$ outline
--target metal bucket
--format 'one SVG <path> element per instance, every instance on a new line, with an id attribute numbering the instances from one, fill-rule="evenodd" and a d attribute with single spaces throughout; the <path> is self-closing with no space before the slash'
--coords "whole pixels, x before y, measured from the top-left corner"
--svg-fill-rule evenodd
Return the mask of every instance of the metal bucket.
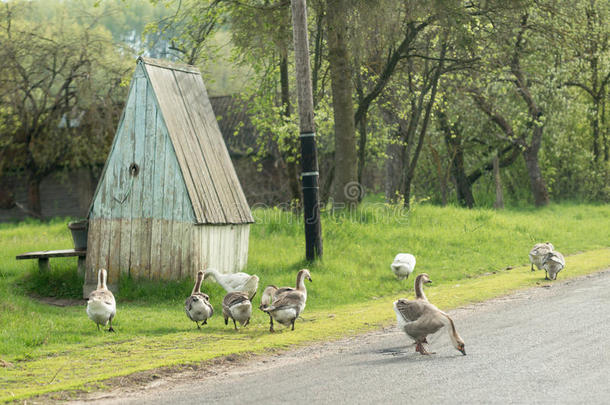
<path id="1" fill-rule="evenodd" d="M 81 220 L 83 221 L 69 222 L 68 227 L 71 231 L 74 244 L 74 250 L 86 250 L 87 248 L 88 224 L 88 220 Z"/>

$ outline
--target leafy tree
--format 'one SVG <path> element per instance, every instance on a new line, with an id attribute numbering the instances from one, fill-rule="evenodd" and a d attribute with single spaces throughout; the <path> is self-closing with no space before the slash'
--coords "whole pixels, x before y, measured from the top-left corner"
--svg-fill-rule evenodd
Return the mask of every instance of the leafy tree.
<path id="1" fill-rule="evenodd" d="M 40 216 L 41 208 L 39 185 L 45 177 L 63 167 L 76 167 L 100 160 L 99 155 L 104 155 L 116 123 L 116 103 L 115 92 L 121 92 L 120 84 L 127 69 L 113 46 L 109 33 L 96 25 L 95 19 L 82 26 L 64 9 L 41 21 L 41 5 L 33 2 L 13 1 L 3 4 L 0 13 L 0 59 L 4 61 L 0 68 L 0 98 L 2 106 L 0 129 L 0 173 L 7 168 L 24 170 L 27 180 L 29 211 Z"/>

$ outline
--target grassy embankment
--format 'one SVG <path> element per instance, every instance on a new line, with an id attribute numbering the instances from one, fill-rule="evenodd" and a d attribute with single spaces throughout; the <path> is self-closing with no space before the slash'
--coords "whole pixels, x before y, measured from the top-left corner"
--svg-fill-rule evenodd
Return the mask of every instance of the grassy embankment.
<path id="1" fill-rule="evenodd" d="M 420 205 L 409 213 L 379 206 L 346 217 L 325 215 L 323 219 L 325 259 L 309 267 L 314 281 L 308 285 L 308 305 L 295 330 L 268 334 L 268 317 L 256 309 L 250 326 L 236 333 L 224 324 L 220 312 L 223 293 L 217 285 L 203 285 L 218 312 L 200 332 L 185 316 L 182 304 L 193 286 L 190 281 L 161 285 L 124 280 L 118 298 L 118 312 L 115 324 L 116 334 L 99 332 L 87 318 L 83 306 L 60 308 L 41 303 L 30 297 L 32 289 L 42 295 L 78 296 L 82 283 L 75 275 L 75 259 L 51 259 L 52 273 L 44 279 L 37 278 L 36 261 L 15 261 L 14 256 L 25 251 L 71 247 L 71 242 L 65 219 L 43 224 L 33 222 L 0 226 L 0 358 L 6 366 L 0 368 L 0 402 L 53 391 L 82 388 L 111 377 L 159 367 L 192 363 L 234 353 L 257 352 L 362 332 L 393 322 L 392 301 L 398 297 L 412 295 L 412 280 L 397 282 L 388 267 L 396 252 L 412 252 L 417 258 L 416 273 L 428 272 L 435 283 L 427 292 L 429 299 L 444 309 L 479 301 L 543 282 L 543 272 L 530 273 L 526 254 L 535 242 L 549 240 L 567 256 L 567 268 L 559 274 L 559 280 L 610 267 L 610 206 L 576 205 L 553 205 L 540 210 L 468 210 Z M 302 260 L 304 248 L 301 219 L 277 210 L 255 211 L 258 223 L 252 226 L 248 272 L 259 274 L 262 284 L 292 285 L 297 270 L 304 266 Z M 260 293 L 253 304 L 258 307 Z M 509 271 L 505 267 L 521 265 Z"/>

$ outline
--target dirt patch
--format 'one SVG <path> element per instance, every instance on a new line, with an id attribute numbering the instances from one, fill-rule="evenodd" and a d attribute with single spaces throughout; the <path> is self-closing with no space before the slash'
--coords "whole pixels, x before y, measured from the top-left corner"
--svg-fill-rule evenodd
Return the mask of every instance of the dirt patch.
<path id="1" fill-rule="evenodd" d="M 31 298 L 41 303 L 45 304 L 59 307 L 78 306 L 82 306 L 86 304 L 86 300 L 84 299 L 59 298 L 55 297 L 45 297 L 34 294 L 30 294 Z"/>

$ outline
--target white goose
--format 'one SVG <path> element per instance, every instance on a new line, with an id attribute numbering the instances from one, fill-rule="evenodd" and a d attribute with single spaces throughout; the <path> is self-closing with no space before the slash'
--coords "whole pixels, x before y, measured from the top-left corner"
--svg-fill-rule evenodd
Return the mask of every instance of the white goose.
<path id="1" fill-rule="evenodd" d="M 239 292 L 238 291 L 227 293 L 222 302 L 225 325 L 228 325 L 228 320 L 230 317 L 233 321 L 235 330 L 237 330 L 236 320 L 244 327 L 249 324 L 252 311 L 252 307 L 250 298 L 246 292 Z"/>
<path id="2" fill-rule="evenodd" d="M 560 252 L 556 251 L 548 252 L 542 262 L 542 267 L 545 271 L 545 278 L 547 279 L 556 280 L 558 274 L 565 266 L 565 260 L 563 256 Z"/>
<path id="3" fill-rule="evenodd" d="M 116 314 L 116 304 L 115 299 L 111 291 L 107 289 L 106 281 L 107 279 L 107 271 L 101 268 L 98 272 L 98 280 L 97 289 L 91 292 L 88 298 L 87 308 L 86 311 L 89 318 L 97 324 L 98 331 L 100 329 L 100 325 L 105 326 L 109 324 L 108 332 L 115 332 L 112 326 L 112 321 Z"/>
<path id="4" fill-rule="evenodd" d="M 416 351 L 423 355 L 434 354 L 426 351 L 423 344 L 427 342 L 427 335 L 432 334 L 436 332 L 443 327 L 447 326 L 450 338 L 454 347 L 464 355 L 466 355 L 464 342 L 457 332 L 453 320 L 444 312 L 440 310 L 425 299 L 419 298 L 414 300 L 400 299 L 394 302 L 393 307 L 397 317 L 398 327 L 408 335 L 416 344 Z M 424 273 L 420 282 L 430 282 L 428 275 Z"/>
<path id="5" fill-rule="evenodd" d="M 543 268 L 542 267 L 542 263 L 548 253 L 552 252 L 554 250 L 554 246 L 549 242 L 535 244 L 529 253 L 529 257 L 531 264 L 531 271 L 534 271 L 534 264 L 539 270 Z"/>
<path id="6" fill-rule="evenodd" d="M 199 271 L 197 275 L 197 279 L 191 294 L 185 301 L 185 311 L 188 318 L 196 323 L 198 329 L 201 329 L 199 322 L 202 322 L 203 325 L 207 324 L 207 319 L 213 315 L 213 307 L 209 301 L 209 296 L 206 294 L 199 291 L 203 280 L 203 271 Z"/>
<path id="7" fill-rule="evenodd" d="M 312 283 L 312 279 L 309 270 L 303 269 L 298 272 L 296 282 L 296 288 L 286 287 L 278 289 L 274 286 L 270 286 L 266 288 L 261 301 L 267 302 L 272 299 L 271 303 L 261 308 L 262 310 L 270 315 L 270 332 L 274 332 L 273 322 L 274 318 L 278 322 L 285 326 L 291 325 L 293 331 L 295 321 L 306 306 L 307 293 L 304 281 L 306 278 Z"/>
<path id="8" fill-rule="evenodd" d="M 413 271 L 416 264 L 416 259 L 412 254 L 406 253 L 400 253 L 395 256 L 393 263 L 391 265 L 392 272 L 399 278 L 397 279 L 402 280 L 409 277 L 409 276 Z"/>
<path id="9" fill-rule="evenodd" d="M 258 286 L 259 279 L 257 275 L 252 275 L 242 272 L 223 274 L 217 270 L 212 268 L 207 268 L 204 273 L 204 279 L 213 278 L 227 293 L 237 291 L 247 292 L 250 299 L 252 299 L 256 293 Z"/>

